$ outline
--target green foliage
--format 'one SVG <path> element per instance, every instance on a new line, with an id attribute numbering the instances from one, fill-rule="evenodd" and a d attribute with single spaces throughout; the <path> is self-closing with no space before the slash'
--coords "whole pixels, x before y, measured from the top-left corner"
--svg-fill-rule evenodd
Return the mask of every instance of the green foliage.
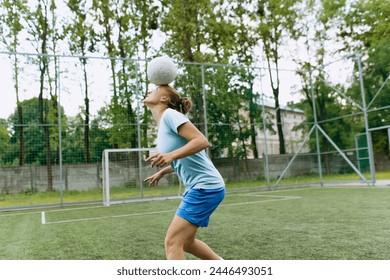
<path id="1" fill-rule="evenodd" d="M 385 108 L 390 101 L 387 96 L 388 86 L 385 82 L 389 74 L 389 62 L 387 54 L 389 49 L 387 32 L 383 33 L 383 42 L 375 35 L 378 29 L 382 31 L 382 26 L 388 19 L 383 18 L 388 9 L 388 4 L 377 3 L 382 9 L 374 8 L 371 1 L 353 1 L 349 7 L 345 1 L 305 1 L 309 4 L 300 13 L 302 21 L 300 30 L 297 34 L 299 38 L 304 39 L 308 58 L 304 60 L 296 59 L 301 70 L 310 71 L 318 67 L 318 71 L 312 72 L 312 84 L 310 84 L 309 72 L 297 72 L 302 78 L 302 89 L 305 99 L 300 106 L 306 113 L 308 123 L 314 123 L 312 89 L 314 93 L 317 118 L 321 126 L 340 148 L 345 149 L 354 148 L 354 136 L 365 131 L 362 109 L 363 104 L 361 95 L 360 78 L 357 66 L 356 55 L 350 58 L 354 60 L 355 72 L 347 84 L 330 84 L 328 70 L 321 66 L 330 58 L 331 52 L 327 46 L 335 44 L 334 51 L 341 55 L 346 51 L 355 51 L 358 47 L 362 53 L 359 58 L 363 60 L 363 78 L 366 103 L 370 104 L 368 117 L 370 127 L 377 127 L 389 124 L 387 108 L 374 112 L 375 108 Z M 374 150 L 379 151 L 379 146 L 383 147 L 387 136 L 378 134 L 373 136 Z M 326 151 L 334 149 L 324 137 L 320 134 L 321 148 Z M 315 151 L 315 136 L 313 133 L 311 141 L 312 150 Z M 308 20 L 313 18 L 317 19 L 315 25 L 309 24 Z M 311 128 L 303 123 L 300 127 Z M 379 21 L 372 20 L 375 16 Z M 357 104 L 354 106 L 351 100 Z M 344 115 L 344 118 L 337 118 Z M 336 31 L 337 38 L 334 37 Z"/>
<path id="2" fill-rule="evenodd" d="M 12 124 L 12 128 L 10 142 L 15 144 L 20 142 L 20 130 L 23 125 L 23 135 L 26 146 L 26 153 L 25 157 L 26 163 L 42 163 L 40 164 L 46 163 L 44 134 L 42 128 L 44 126 L 48 126 L 51 136 L 51 146 L 55 150 L 58 146 L 58 138 L 59 134 L 58 129 L 58 123 L 55 122 L 55 116 L 58 112 L 54 112 L 54 109 L 52 100 L 43 99 L 43 106 L 45 113 L 47 123 L 41 125 L 40 121 L 39 98 L 32 98 L 32 99 L 21 101 L 20 105 L 23 111 L 23 119 L 20 121 L 17 110 L 9 117 L 9 123 Z M 65 112 L 61 108 L 62 116 L 62 125 L 66 123 L 67 119 L 63 112 Z M 55 160 L 56 156 L 53 152 L 52 159 Z"/>
<path id="3" fill-rule="evenodd" d="M 32 3 L 25 0 L 11 1 L 5 0 L 0 2 L 1 30 L 0 39 L 9 51 L 23 51 L 26 39 L 37 53 L 48 54 L 61 52 L 84 56 L 102 56 L 115 58 L 108 61 L 111 77 L 110 100 L 99 111 L 97 116 L 90 116 L 89 104 L 95 97 L 89 90 L 91 84 L 89 62 L 85 57 L 80 58 L 78 66 L 83 72 L 80 76 L 84 100 L 80 116 L 70 122 L 71 130 L 64 132 L 65 157 L 69 162 L 97 160 L 105 144 L 109 147 L 135 147 L 139 146 L 137 125 L 141 125 L 141 146 L 152 146 L 154 142 L 154 123 L 148 110 L 136 103 L 150 90 L 146 75 L 147 60 L 156 55 L 167 54 L 179 61 L 191 62 L 195 64 L 183 64 L 175 85 L 185 96 L 190 96 L 194 103 L 191 119 L 205 133 L 205 107 L 208 115 L 208 132 L 212 143 L 211 152 L 214 157 L 223 154 L 244 157 L 251 153 L 256 154 L 254 140 L 262 122 L 255 81 L 259 75 L 240 68 L 233 69 L 204 65 L 205 88 L 202 88 L 202 69 L 198 63 L 235 64 L 242 66 L 258 65 L 264 58 L 267 65 L 277 69 L 268 73 L 273 94 L 277 105 L 281 83 L 278 71 L 279 62 L 286 57 L 283 48 L 295 38 L 302 49 L 307 50 L 302 59 L 292 56 L 302 72 L 326 63 L 329 58 L 359 49 L 362 54 L 366 98 L 372 109 L 388 106 L 389 83 L 383 85 L 389 75 L 389 1 L 376 0 L 372 1 L 289 0 L 263 1 L 236 0 L 222 1 L 213 0 L 167 1 L 140 0 L 119 2 L 111 0 L 97 1 L 66 0 L 66 17 L 61 18 L 54 1 L 40 1 Z M 321 81 L 316 80 L 313 85 L 318 96 L 316 107 L 319 121 L 336 117 L 339 113 L 352 114 L 357 111 Z M 32 127 L 23 132 L 15 126 L 8 144 L 7 163 L 14 163 L 21 159 L 14 158 L 24 149 L 18 130 L 28 138 L 33 134 L 41 141 L 26 148 L 26 157 L 31 162 L 45 162 L 41 157 L 45 149 L 43 132 Z M 40 96 L 50 95 L 52 100 L 56 100 L 58 75 L 66 75 L 68 69 L 61 69 L 62 73 L 57 73 L 57 60 L 44 56 L 27 61 L 39 68 Z M 361 132 L 362 128 L 359 117 L 349 120 L 340 120 L 322 126 L 326 131 L 342 147 L 351 147 L 352 143 L 349 133 Z M 300 105 L 307 113 L 307 119 L 312 122 L 310 88 L 307 76 L 302 76 L 302 91 L 307 99 Z M 389 108 L 369 115 L 370 127 L 389 125 Z M 357 76 L 347 85 L 335 85 L 347 92 L 352 99 L 357 100 L 360 94 L 359 81 Z M 25 81 L 18 81 L 18 75 L 24 71 L 16 56 L 13 62 L 14 71 L 15 93 L 19 102 L 18 85 Z M 59 132 L 51 128 L 48 135 L 52 149 L 47 151 L 55 160 Z M 376 134 L 374 140 L 376 150 L 385 150 L 386 135 Z M 57 123 L 55 112 L 49 110 L 46 121 L 42 112 L 38 123 Z M 153 49 L 153 36 L 163 33 L 165 37 L 161 49 Z M 16 114 L 11 122 L 23 125 L 30 123 L 25 116 L 26 123 L 16 119 Z M 135 64 L 130 58 L 142 58 Z M 328 45 L 336 46 L 330 51 Z M 78 160 L 70 158 L 72 153 Z M 204 90 L 206 99 L 201 98 Z"/>
<path id="4" fill-rule="evenodd" d="M 352 2 L 350 8 L 345 15 L 345 20 L 342 33 L 343 36 L 353 40 L 345 40 L 347 48 L 359 48 L 363 50 L 373 47 L 381 41 L 387 41 L 390 37 L 390 32 L 388 27 L 390 23 L 390 5 L 389 1 L 374 0 L 370 1 L 358 0 Z"/>
<path id="5" fill-rule="evenodd" d="M 22 22 L 22 18 L 27 11 L 27 0 L 19 0 L 15 1 L 3 0 L 0 6 L 5 10 L 4 14 L 0 15 L 0 18 L 3 23 L 0 29 L 1 32 L 0 39 L 7 47 L 10 52 L 16 52 L 18 48 L 19 44 L 19 40 L 18 36 L 20 32 L 25 28 Z"/>
<path id="6" fill-rule="evenodd" d="M 234 78 L 235 70 L 227 68 L 219 67 L 207 69 L 208 84 L 211 89 L 207 93 L 206 97 L 208 110 L 213 113 L 208 114 L 208 121 L 210 122 L 209 131 L 209 137 L 210 141 L 213 145 L 210 150 L 213 157 L 217 158 L 225 154 L 225 156 L 236 156 L 235 147 L 232 143 L 237 143 L 239 136 L 239 130 L 238 121 L 239 123 L 238 113 L 243 103 L 243 96 L 238 93 L 232 88 L 230 86 L 228 81 Z"/>
<path id="7" fill-rule="evenodd" d="M 70 118 L 68 122 L 65 127 L 66 128 L 65 132 L 63 136 L 62 144 L 63 150 L 63 162 L 67 164 L 85 162 L 85 154 L 83 137 L 85 128 L 85 125 L 80 115 L 75 118 Z M 100 162 L 103 150 L 111 147 L 109 141 L 108 134 L 106 130 L 101 128 L 97 120 L 93 120 L 90 129 L 90 139 L 91 143 L 90 148 L 91 158 L 91 162 Z"/>
<path id="8" fill-rule="evenodd" d="M 235 28 L 232 23 L 225 15 L 229 13 L 229 7 L 218 4 L 218 1 L 202 0 L 192 0 L 185 2 L 178 0 L 164 2 L 163 6 L 162 23 L 161 30 L 169 36 L 163 47 L 163 51 L 177 59 L 189 62 L 214 62 L 225 63 L 229 61 L 229 57 L 233 55 L 232 50 L 235 44 L 234 33 Z"/>
<path id="9" fill-rule="evenodd" d="M 390 59 L 388 54 L 390 50 L 390 34 L 389 30 L 390 6 L 390 1 L 383 1 L 375 0 L 373 1 L 357 1 L 352 4 L 350 9 L 347 13 L 342 35 L 345 40 L 346 49 L 359 48 L 363 67 L 363 77 L 365 97 L 368 106 L 368 110 L 376 113 L 369 114 L 369 125 L 371 128 L 390 125 L 389 111 L 390 101 L 389 97 L 390 93 L 389 77 L 390 75 Z M 386 131 L 384 130 L 372 134 L 374 149 L 376 153 L 389 155 L 390 153 Z M 361 95 L 359 78 L 357 77 L 350 89 L 351 96 L 357 96 Z"/>
<path id="10" fill-rule="evenodd" d="M 8 130 L 8 126 L 6 120 L 2 119 L 0 119 L 0 163 L 5 164 L 3 163 L 8 163 L 12 162 L 13 158 L 12 155 L 10 160 L 10 155 L 12 145 L 10 142 L 10 136 Z"/>
<path id="11" fill-rule="evenodd" d="M 252 128 L 259 128 L 261 121 L 261 113 L 258 94 L 253 90 L 253 75 L 244 68 L 206 67 L 207 85 L 209 89 L 206 93 L 206 105 L 208 109 L 209 133 L 210 140 L 213 144 L 211 151 L 212 156 L 219 157 L 222 155 L 232 157 L 246 158 L 248 153 L 255 148 L 247 142 L 252 136 Z M 245 115 L 241 112 L 249 112 Z"/>
<path id="12" fill-rule="evenodd" d="M 34 98 L 29 100 L 25 100 L 21 103 L 24 113 L 23 117 L 24 131 L 24 137 L 26 144 L 26 163 L 38 163 L 43 164 L 46 162 L 45 153 L 45 144 L 43 140 L 43 134 L 42 127 L 39 123 L 38 99 Z M 83 138 L 85 127 L 81 114 L 74 118 L 69 118 L 65 116 L 63 108 L 61 110 L 62 114 L 61 118 L 62 134 L 62 154 L 64 163 L 77 163 L 84 162 L 85 155 Z M 18 154 L 17 145 L 20 141 L 19 136 L 19 132 L 20 126 L 18 120 L 17 111 L 9 117 L 8 123 L 12 123 L 12 128 L 11 133 L 3 144 L 4 149 L 4 157 L 1 162 L 9 164 L 17 161 Z M 93 120 L 90 130 L 91 152 L 91 157 L 93 162 L 100 162 L 102 152 L 106 148 L 110 147 L 107 131 L 101 128 L 97 120 Z M 54 123 L 54 114 L 51 100 L 44 99 L 44 106 L 47 111 L 47 124 L 50 128 L 51 140 L 51 146 L 55 152 L 58 147 L 58 123 Z M 4 140 L 7 136 L 7 126 L 1 126 L 2 132 L 4 132 Z M 52 162 L 58 161 L 57 154 L 53 151 L 52 156 Z"/>

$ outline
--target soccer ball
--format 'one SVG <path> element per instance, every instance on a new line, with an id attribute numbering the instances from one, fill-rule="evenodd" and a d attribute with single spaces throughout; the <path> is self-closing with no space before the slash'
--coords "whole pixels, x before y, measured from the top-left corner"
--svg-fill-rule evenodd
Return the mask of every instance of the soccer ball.
<path id="1" fill-rule="evenodd" d="M 174 81 L 175 78 L 177 74 L 177 68 L 173 61 L 168 57 L 164 56 L 162 57 L 157 57 L 153 59 L 149 62 L 148 67 L 147 74 L 149 79 L 153 84 L 158 85 L 167 85 Z"/>

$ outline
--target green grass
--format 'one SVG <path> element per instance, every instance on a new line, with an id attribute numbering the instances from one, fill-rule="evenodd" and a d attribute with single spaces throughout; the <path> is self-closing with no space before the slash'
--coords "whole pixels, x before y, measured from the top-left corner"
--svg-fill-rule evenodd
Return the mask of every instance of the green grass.
<path id="1" fill-rule="evenodd" d="M 61 203 L 61 195 L 59 191 L 49 191 L 45 192 L 27 192 L 15 194 L 0 194 L 0 208 L 20 207 L 44 205 L 53 205 Z M 72 203 L 93 202 L 102 201 L 102 190 L 96 188 L 85 191 L 80 191 L 72 190 L 63 192 L 63 203 Z M 111 199 L 124 199 L 139 198 L 141 197 L 141 193 L 139 189 L 134 187 L 131 188 L 127 187 L 115 187 L 110 189 L 110 195 Z M 145 187 L 143 197 L 156 196 L 173 195 L 178 194 L 179 186 L 177 185 L 166 187 L 159 187 L 155 188 Z"/>
<path id="2" fill-rule="evenodd" d="M 320 260 L 324 259 L 341 260 L 390 260 L 390 244 L 389 240 L 390 224 L 390 188 L 368 187 L 331 188 L 308 187 L 271 191 L 230 192 L 212 217 L 209 228 L 200 229 L 198 237 L 207 243 L 218 253 L 226 259 L 247 260 Z M 41 225 L 41 210 L 28 210 L 0 213 L 0 248 L 0 259 L 75 260 L 87 260 L 106 259 L 122 260 L 165 259 L 164 247 L 163 247 L 165 232 L 181 200 L 164 200 L 115 205 L 109 207 L 45 209 L 47 224 Z M 300 198 L 280 200 L 291 196 Z"/>

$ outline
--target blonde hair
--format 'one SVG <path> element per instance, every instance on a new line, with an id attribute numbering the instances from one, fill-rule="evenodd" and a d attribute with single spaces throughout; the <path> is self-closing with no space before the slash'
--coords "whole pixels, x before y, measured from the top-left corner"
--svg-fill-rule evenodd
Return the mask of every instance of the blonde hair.
<path id="1" fill-rule="evenodd" d="M 184 98 L 180 97 L 180 95 L 175 89 L 168 85 L 161 85 L 163 86 L 159 86 L 159 88 L 162 88 L 169 98 L 169 100 L 167 104 L 169 108 L 176 110 L 182 113 L 183 114 L 187 114 L 192 108 L 193 104 L 191 100 L 189 98 L 185 97 Z"/>

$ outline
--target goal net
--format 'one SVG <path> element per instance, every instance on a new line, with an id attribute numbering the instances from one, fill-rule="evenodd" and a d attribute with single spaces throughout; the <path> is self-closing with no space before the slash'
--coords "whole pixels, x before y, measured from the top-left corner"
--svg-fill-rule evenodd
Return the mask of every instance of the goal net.
<path id="1" fill-rule="evenodd" d="M 144 182 L 145 178 L 151 176 L 160 169 L 156 167 L 151 167 L 150 162 L 146 162 L 146 158 L 153 153 L 158 151 L 154 148 L 128 148 L 126 149 L 107 149 L 103 151 L 102 162 L 102 177 L 103 203 L 106 207 L 112 204 L 134 201 L 141 199 L 170 199 L 177 198 L 181 193 L 181 183 L 175 173 L 165 175 L 159 182 L 158 186 L 150 187 L 148 182 Z"/>

